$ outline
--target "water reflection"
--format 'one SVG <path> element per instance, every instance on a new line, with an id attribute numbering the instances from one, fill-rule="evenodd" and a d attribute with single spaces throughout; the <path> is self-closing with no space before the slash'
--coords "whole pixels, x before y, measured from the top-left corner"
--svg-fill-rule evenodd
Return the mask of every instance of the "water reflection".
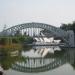
<path id="1" fill-rule="evenodd" d="M 38 46 L 32 47 L 30 50 L 30 47 L 28 51 L 26 50 L 21 51 L 16 54 L 18 55 L 12 55 L 16 52 L 10 53 L 12 54 L 6 53 L 4 53 L 8 51 L 0 50 L 0 63 L 3 68 L 3 69 L 7 70 L 11 68 L 14 70 L 15 70 L 23 72 L 32 72 L 32 73 L 36 72 L 34 73 L 39 72 L 44 72 L 50 70 L 52 70 L 58 68 L 58 67 L 63 65 L 67 63 L 69 63 L 73 68 L 74 70 L 75 68 L 75 49 L 73 48 L 65 48 L 61 49 L 60 47 L 56 46 L 57 47 L 53 46 L 39 46 L 37 47 Z"/>
<path id="2" fill-rule="evenodd" d="M 12 63 L 13 64 L 17 61 L 22 61 L 23 59 L 23 58 L 20 54 L 18 50 L 14 50 L 14 51 L 1 48 L 0 51 L 0 67 L 1 67 L 5 70 L 7 70 L 11 68 L 12 67 Z"/>
<path id="3" fill-rule="evenodd" d="M 61 48 L 57 46 L 34 46 L 33 48 L 28 51 L 24 52 L 26 51 L 22 51 L 22 55 L 26 57 L 45 57 L 49 55 L 47 54 L 54 54 L 55 51 L 61 51 Z"/>
<path id="4" fill-rule="evenodd" d="M 14 69 L 18 71 L 25 72 L 43 72 L 57 68 L 60 66 L 64 65 L 64 64 L 68 63 L 74 67 L 75 61 L 75 50 L 73 49 L 69 49 L 65 48 L 67 49 L 58 50 L 56 49 L 54 53 L 49 53 L 49 51 L 45 57 L 41 57 L 43 56 L 38 54 L 41 52 L 38 52 L 37 50 L 40 50 L 41 51 L 40 47 L 39 49 L 37 48 L 38 49 L 34 48 L 32 49 L 34 50 L 31 49 L 28 54 L 28 52 L 22 52 L 23 57 L 25 57 L 26 63 L 25 61 L 21 62 L 16 62 L 12 67 L 12 69 Z M 51 46 L 50 48 L 46 47 L 48 48 L 44 48 L 44 50 L 51 49 Z M 36 52 L 37 51 L 37 53 L 38 55 L 35 54 Z"/>

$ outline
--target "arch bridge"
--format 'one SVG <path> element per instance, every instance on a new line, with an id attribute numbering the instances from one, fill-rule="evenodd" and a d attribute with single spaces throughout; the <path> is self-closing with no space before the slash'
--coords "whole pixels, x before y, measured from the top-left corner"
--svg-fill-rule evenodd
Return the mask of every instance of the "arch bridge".
<path id="1" fill-rule="evenodd" d="M 65 31 L 61 29 L 48 24 L 41 23 L 37 23 L 33 22 L 31 23 L 27 23 L 16 25 L 5 30 L 1 32 L 0 31 L 0 36 L 4 36 L 7 35 L 5 36 L 13 35 L 17 32 L 16 31 L 20 30 L 18 31 L 28 28 L 42 28 L 42 29 L 50 31 L 51 33 L 58 37 L 62 38 L 65 42 L 67 45 L 67 46 L 72 47 L 74 47 L 74 35 L 73 31 Z"/>

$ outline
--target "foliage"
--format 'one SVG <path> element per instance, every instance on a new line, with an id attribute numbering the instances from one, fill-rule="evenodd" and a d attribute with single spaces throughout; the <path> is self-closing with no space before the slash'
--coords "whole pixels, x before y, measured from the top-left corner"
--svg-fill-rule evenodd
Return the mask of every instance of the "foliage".
<path id="1" fill-rule="evenodd" d="M 17 61 L 20 62 L 24 60 L 25 61 L 25 58 L 19 55 L 19 56 L 11 56 L 12 52 L 14 52 L 15 51 L 18 50 L 19 52 L 22 50 L 22 47 L 24 46 L 23 43 L 26 42 L 26 43 L 32 43 L 33 42 L 33 38 L 30 37 L 29 36 L 23 35 L 20 34 L 20 32 L 18 30 L 14 36 L 0 37 L 0 46 L 1 48 L 0 48 L 0 52 L 3 55 L 0 57 L 0 63 L 4 70 L 8 70 L 9 68 L 11 68 L 12 64 L 14 64 Z M 23 46 L 22 45 L 23 45 Z"/>
<path id="2" fill-rule="evenodd" d="M 72 22 L 74 23 L 62 24 L 60 27 L 60 28 L 66 30 L 66 31 L 69 30 L 73 30 L 75 34 L 75 21 Z"/>
<path id="3" fill-rule="evenodd" d="M 19 43 L 19 39 L 17 38 L 12 38 L 12 43 Z"/>
<path id="4" fill-rule="evenodd" d="M 15 34 L 15 36 L 21 36 L 22 35 L 20 31 L 18 29 Z"/>
<path id="5" fill-rule="evenodd" d="M 0 38 L 0 44 L 5 45 L 6 43 L 6 38 Z"/>
<path id="6" fill-rule="evenodd" d="M 12 63 L 13 65 L 16 61 L 21 62 L 24 60 L 25 62 L 25 58 L 18 56 L 13 57 L 9 56 L 4 56 L 0 61 L 0 63 L 3 69 L 6 70 L 10 69 L 12 67 Z"/>
<path id="7" fill-rule="evenodd" d="M 4 48 L 0 49 L 0 53 L 3 55 L 0 57 L 0 64 L 4 70 L 7 70 L 13 66 L 11 65 L 18 61 L 19 62 L 25 61 L 25 58 L 23 57 L 19 54 L 15 56 L 11 56 L 11 54 L 12 50 L 2 49 Z M 15 51 L 16 51 L 16 50 L 15 49 Z M 13 52 L 14 52 L 14 51 L 13 50 Z"/>

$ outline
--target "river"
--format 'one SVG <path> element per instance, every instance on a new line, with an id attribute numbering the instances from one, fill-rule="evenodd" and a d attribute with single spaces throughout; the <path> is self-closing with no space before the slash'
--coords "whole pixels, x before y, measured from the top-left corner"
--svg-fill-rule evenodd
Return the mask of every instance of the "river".
<path id="1" fill-rule="evenodd" d="M 9 69 L 5 70 L 4 69 L 4 74 L 7 75 L 75 75 L 75 48 L 61 48 L 57 46 L 36 46 L 32 47 L 30 50 L 26 51 L 28 50 L 24 50 L 20 52 L 21 56 L 23 56 L 25 58 L 25 62 L 24 60 L 20 62 L 18 61 L 15 62 Z M 1 62 L 2 60 L 2 59 L 0 60 Z"/>

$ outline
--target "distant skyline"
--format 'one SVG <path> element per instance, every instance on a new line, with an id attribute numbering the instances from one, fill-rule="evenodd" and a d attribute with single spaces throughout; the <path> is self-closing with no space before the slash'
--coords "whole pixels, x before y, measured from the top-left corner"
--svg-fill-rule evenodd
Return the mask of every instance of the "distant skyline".
<path id="1" fill-rule="evenodd" d="M 58 27 L 63 23 L 73 23 L 71 22 L 75 21 L 75 0 L 0 0 L 0 31 L 2 30 L 4 25 L 5 25 L 6 23 L 7 27 L 11 27 L 11 26 L 24 23 L 33 22 L 37 22 L 49 24 L 54 26 Z"/>

